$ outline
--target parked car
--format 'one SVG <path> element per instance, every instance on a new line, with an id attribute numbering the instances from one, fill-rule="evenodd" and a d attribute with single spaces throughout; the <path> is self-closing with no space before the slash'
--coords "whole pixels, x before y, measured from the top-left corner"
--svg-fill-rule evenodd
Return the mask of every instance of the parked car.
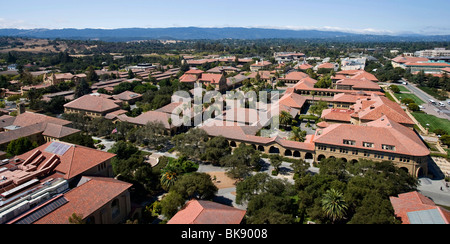
<path id="1" fill-rule="evenodd" d="M 421 105 L 417 106 L 421 109 L 423 109 L 425 108 Z"/>
<path id="2" fill-rule="evenodd" d="M 433 104 L 437 104 L 436 103 L 434 100 L 430 99 L 429 98 L 429 102 Z"/>
<path id="3" fill-rule="evenodd" d="M 441 102 L 439 102 L 439 106 L 441 107 L 445 107 L 446 106 L 445 103 Z"/>

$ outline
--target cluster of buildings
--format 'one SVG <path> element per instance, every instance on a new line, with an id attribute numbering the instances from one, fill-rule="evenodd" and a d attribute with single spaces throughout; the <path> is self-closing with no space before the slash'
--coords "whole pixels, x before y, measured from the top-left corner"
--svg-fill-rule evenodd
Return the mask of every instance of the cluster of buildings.
<path id="1" fill-rule="evenodd" d="M 398 104 L 386 98 L 375 76 L 363 70 L 364 61 L 344 60 L 349 68 L 335 73 L 332 78 L 332 88 L 315 88 L 317 81 L 302 71 L 313 68 L 305 62 L 305 55 L 301 53 L 277 53 L 274 58 L 281 68 L 283 63 L 304 60 L 295 69 L 279 77 L 275 76 L 274 65 L 267 61 L 256 61 L 234 57 L 197 59 L 185 56 L 184 61 L 192 67 L 179 78 L 180 82 L 205 87 L 222 93 L 239 88 L 246 79 L 258 78 L 270 84 L 280 80 L 289 86 L 280 98 L 257 108 L 223 106 L 220 113 L 197 125 L 211 137 L 224 136 L 233 149 L 244 143 L 261 152 L 319 162 L 327 158 L 338 158 L 351 163 L 363 158 L 375 161 L 392 161 L 396 166 L 417 177 L 428 174 L 428 162 L 430 151 L 413 128 L 414 122 Z M 20 105 L 16 117 L 5 115 L 0 117 L 0 150 L 4 150 L 11 141 L 26 136 L 42 146 L 10 159 L 3 159 L 0 166 L 0 223 L 67 223 L 72 214 L 80 215 L 87 223 L 119 223 L 134 213 L 130 200 L 130 184 L 112 178 L 111 159 L 116 155 L 97 150 L 62 142 L 63 138 L 81 132 L 73 128 L 70 121 L 25 111 Z M 102 117 L 115 121 L 125 121 L 136 126 L 144 126 L 150 122 L 162 123 L 170 136 L 186 129 L 184 125 L 174 125 L 172 118 L 179 115 L 178 111 L 186 109 L 183 102 L 173 102 L 157 110 L 145 112 L 136 117 L 128 117 L 121 104 L 135 104 L 143 95 L 128 91 L 113 96 L 96 93 L 98 89 L 112 90 L 120 83 L 133 81 L 119 75 L 116 79 L 96 83 L 91 87 L 95 92 L 64 104 L 65 113 L 79 113 L 93 118 Z M 278 135 L 261 135 L 262 131 L 279 115 L 273 111 L 288 112 L 294 120 L 301 120 L 301 115 L 306 113 L 310 106 L 324 101 L 327 105 L 320 116 L 321 123 L 317 123 L 315 132 L 300 141 Z M 211 224 L 219 220 L 214 216 L 221 215 L 223 223 L 239 224 L 245 215 L 244 211 L 215 203 L 195 200 L 188 203 L 168 224 L 190 223 Z M 164 72 L 156 71 L 153 66 L 143 65 L 129 69 L 145 78 L 150 75 L 158 80 L 170 78 L 180 72 L 177 67 Z M 44 74 L 44 84 L 51 85 L 70 80 L 82 79 L 84 75 L 54 74 Z M 392 60 L 394 67 L 412 68 L 412 63 L 424 64 L 428 59 L 417 57 L 398 57 Z M 240 66 L 218 66 L 205 71 L 196 68 L 206 63 L 217 62 L 236 63 Z M 73 99 L 73 92 L 69 91 L 56 94 L 45 95 L 44 100 L 60 96 Z M 396 212 L 411 223 L 415 222 L 419 216 L 406 215 L 395 205 Z M 336 64 L 324 62 L 318 65 L 316 69 L 328 69 L 337 71 Z M 240 67 L 251 62 L 250 73 L 242 73 Z M 393 205 L 405 199 L 400 196 L 392 199 Z M 201 115 L 209 111 L 202 108 Z M 195 99 L 192 92 L 190 102 Z"/>
<path id="2" fill-rule="evenodd" d="M 413 54 L 411 53 L 405 53 L 391 60 L 392 65 L 394 68 L 399 67 L 405 69 L 410 70 L 410 73 L 415 74 L 422 71 L 427 74 L 440 75 L 450 72 L 450 50 L 445 50 L 445 48 L 436 48 L 432 50 L 425 50 L 419 51 Z"/>

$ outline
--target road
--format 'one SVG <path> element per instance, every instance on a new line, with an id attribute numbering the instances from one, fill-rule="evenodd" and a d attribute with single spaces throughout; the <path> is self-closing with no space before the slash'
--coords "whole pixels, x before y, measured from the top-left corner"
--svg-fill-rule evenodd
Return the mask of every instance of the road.
<path id="1" fill-rule="evenodd" d="M 450 119 L 450 112 L 449 107 L 450 107 L 447 101 L 440 101 L 425 92 L 418 88 L 417 88 L 415 84 L 412 84 L 407 81 L 403 79 L 402 78 L 401 82 L 406 82 L 407 85 L 401 85 L 405 87 L 415 95 L 425 102 L 426 104 L 422 105 L 425 107 L 424 111 L 429 114 L 434 115 L 441 118 Z M 445 107 L 441 107 L 439 106 L 439 102 L 443 102 L 445 105 Z M 437 103 L 432 105 L 429 101 L 430 99 L 435 101 Z"/>

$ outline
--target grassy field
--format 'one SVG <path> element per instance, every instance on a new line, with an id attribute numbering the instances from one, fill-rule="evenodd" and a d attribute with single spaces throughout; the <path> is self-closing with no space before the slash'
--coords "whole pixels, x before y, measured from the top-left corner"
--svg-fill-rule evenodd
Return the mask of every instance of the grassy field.
<path id="1" fill-rule="evenodd" d="M 419 105 L 425 104 L 425 102 L 415 95 L 410 93 L 394 93 L 394 96 L 396 96 L 396 98 L 400 101 L 405 98 L 409 98 L 415 101 L 416 104 Z"/>
<path id="2" fill-rule="evenodd" d="M 437 89 L 435 89 L 427 87 L 418 86 L 418 88 L 422 90 L 432 96 L 438 100 L 446 100 L 447 98 L 446 96 L 442 96 L 441 93 L 440 95 Z"/>
<path id="3" fill-rule="evenodd" d="M 410 92 L 410 90 L 403 86 L 399 85 L 397 86 L 401 92 Z"/>
<path id="4" fill-rule="evenodd" d="M 450 120 L 439 118 L 435 116 L 426 114 L 426 113 L 413 112 L 412 114 L 419 122 L 424 128 L 428 127 L 430 132 L 434 131 L 434 130 L 439 128 L 444 130 L 448 132 L 450 135 Z M 429 124 L 429 126 L 426 125 Z"/>

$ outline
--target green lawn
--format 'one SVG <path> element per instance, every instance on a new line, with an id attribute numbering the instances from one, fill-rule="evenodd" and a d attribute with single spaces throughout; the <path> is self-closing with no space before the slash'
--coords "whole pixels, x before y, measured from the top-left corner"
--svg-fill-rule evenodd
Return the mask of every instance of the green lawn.
<path id="1" fill-rule="evenodd" d="M 394 93 L 394 96 L 396 96 L 396 98 L 400 101 L 405 98 L 409 98 L 415 101 L 416 104 L 419 105 L 425 104 L 426 103 L 415 95 L 410 93 Z"/>
<path id="2" fill-rule="evenodd" d="M 402 92 L 410 92 L 410 90 L 403 86 L 399 85 L 398 86 L 399 90 Z"/>
<path id="3" fill-rule="evenodd" d="M 432 96 L 438 100 L 446 100 L 447 98 L 446 96 L 442 96 L 441 93 L 440 95 L 437 89 L 427 87 L 419 86 L 417 87 L 422 90 Z"/>
<path id="4" fill-rule="evenodd" d="M 424 113 L 417 112 L 413 112 L 412 114 L 419 122 L 424 128 L 428 127 L 430 132 L 434 131 L 434 130 L 439 128 L 444 130 L 448 132 L 450 135 L 450 120 L 439 118 L 435 116 Z M 429 126 L 426 125 L 429 124 Z"/>

